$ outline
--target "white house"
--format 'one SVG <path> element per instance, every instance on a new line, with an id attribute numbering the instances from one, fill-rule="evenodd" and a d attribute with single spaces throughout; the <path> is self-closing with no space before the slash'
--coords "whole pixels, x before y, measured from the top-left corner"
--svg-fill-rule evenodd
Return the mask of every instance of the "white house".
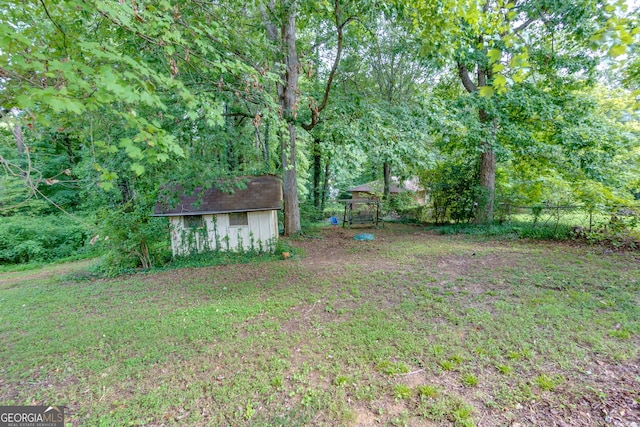
<path id="1" fill-rule="evenodd" d="M 246 188 L 236 189 L 230 194 L 213 186 L 207 190 L 196 188 L 192 195 L 187 194 L 179 187 L 165 188 L 155 207 L 153 216 L 163 216 L 170 217 L 171 244 L 174 256 L 185 255 L 196 252 L 219 250 L 229 251 L 255 250 L 260 252 L 273 250 L 278 236 L 277 211 L 281 209 L 282 193 L 281 183 L 278 177 L 271 175 L 256 177 L 240 178 L 239 181 L 246 184 Z M 170 202 L 172 194 L 177 200 L 175 204 Z"/>

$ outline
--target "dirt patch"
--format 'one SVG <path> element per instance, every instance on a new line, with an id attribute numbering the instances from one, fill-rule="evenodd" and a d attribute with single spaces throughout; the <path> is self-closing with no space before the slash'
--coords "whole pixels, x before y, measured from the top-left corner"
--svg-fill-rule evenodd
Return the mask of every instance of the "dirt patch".
<path id="1" fill-rule="evenodd" d="M 88 260 L 84 260 L 50 266 L 45 266 L 32 271 L 26 271 L 2 273 L 0 280 L 0 289 L 6 289 L 15 286 L 19 283 L 44 280 L 67 275 L 84 271 L 98 262 L 93 259 Z"/>
<path id="2" fill-rule="evenodd" d="M 352 238 L 363 230 L 345 230 L 341 229 L 323 230 L 318 238 L 301 240 L 291 242 L 294 246 L 303 249 L 305 255 L 300 262 L 306 267 L 320 272 L 328 267 L 340 266 L 357 263 L 364 271 L 369 271 L 381 269 L 385 267 L 376 256 L 384 245 L 389 241 L 390 237 L 385 230 L 366 230 L 367 233 L 375 234 L 375 241 L 357 241 Z"/>
<path id="3" fill-rule="evenodd" d="M 375 416 L 367 407 L 360 405 L 356 405 L 353 409 L 356 415 L 354 427 L 371 427 L 376 426 L 378 422 Z"/>

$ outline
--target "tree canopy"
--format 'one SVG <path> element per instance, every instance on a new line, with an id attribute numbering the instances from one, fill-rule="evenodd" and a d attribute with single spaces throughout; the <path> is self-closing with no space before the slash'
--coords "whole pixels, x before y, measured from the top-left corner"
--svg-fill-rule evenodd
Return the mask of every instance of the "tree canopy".
<path id="1" fill-rule="evenodd" d="M 561 194 L 579 203 L 600 204 L 628 201 L 640 194 L 639 32 L 638 13 L 626 1 L 488 0 L 479 2 L 464 0 L 427 1 L 277 0 L 208 2 L 72 0 L 61 2 L 7 0 L 0 14 L 0 163 L 5 171 L 0 180 L 0 215 L 74 213 L 95 225 L 95 234 L 112 232 L 126 221 L 130 230 L 138 230 L 134 252 L 141 254 L 140 243 L 149 244 L 156 226 L 147 216 L 160 186 L 178 182 L 189 188 L 217 185 L 232 177 L 271 173 L 282 175 L 284 192 L 284 232 L 291 235 L 301 230 L 301 207 L 309 204 L 321 215 L 329 194 L 369 180 L 383 179 L 388 190 L 391 176 L 422 177 L 424 186 L 436 189 L 469 188 L 466 211 L 478 222 L 492 221 L 494 205 L 506 199 L 535 204 Z"/>

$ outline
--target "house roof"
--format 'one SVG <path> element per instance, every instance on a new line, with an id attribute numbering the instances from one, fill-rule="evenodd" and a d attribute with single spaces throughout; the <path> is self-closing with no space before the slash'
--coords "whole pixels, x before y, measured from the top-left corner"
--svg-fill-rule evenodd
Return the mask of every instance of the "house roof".
<path id="1" fill-rule="evenodd" d="M 156 204 L 153 216 L 181 216 L 240 212 L 271 210 L 281 210 L 282 188 L 279 177 L 272 175 L 265 175 L 257 177 L 245 177 L 248 181 L 245 189 L 237 189 L 230 194 L 213 186 L 203 191 L 202 187 L 196 187 L 193 194 L 188 194 L 179 186 L 165 187 L 164 196 L 160 196 Z M 177 198 L 177 200 L 171 200 L 172 196 Z"/>
<path id="2" fill-rule="evenodd" d="M 398 177 L 392 177 L 392 183 L 389 188 L 390 193 L 399 193 L 409 191 L 417 191 L 421 190 L 417 178 L 403 181 L 401 185 Z M 367 183 L 348 189 L 349 192 L 379 193 L 383 192 L 384 185 L 382 180 L 378 180 Z"/>
<path id="3" fill-rule="evenodd" d="M 368 183 L 362 184 L 358 186 L 349 189 L 348 192 L 358 192 L 373 193 L 377 192 L 381 193 L 383 190 L 383 186 L 382 182 L 378 180 L 379 181 L 375 181 Z M 399 193 L 405 191 L 407 191 L 396 186 L 397 185 L 390 184 L 389 189 L 390 193 Z"/>

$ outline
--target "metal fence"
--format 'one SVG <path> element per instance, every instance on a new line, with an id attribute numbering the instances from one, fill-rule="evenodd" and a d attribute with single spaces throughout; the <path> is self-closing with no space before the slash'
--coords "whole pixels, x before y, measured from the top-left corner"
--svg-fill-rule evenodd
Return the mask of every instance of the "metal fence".
<path id="1" fill-rule="evenodd" d="M 526 223 L 538 226 L 569 226 L 588 232 L 603 230 L 619 230 L 623 229 L 640 230 L 640 205 L 621 205 L 599 206 L 594 207 L 581 205 L 543 204 L 527 206 L 504 203 L 495 205 L 494 220 L 500 223 Z M 415 216 L 415 219 L 422 222 L 440 224 L 462 223 L 469 222 L 474 217 L 473 212 L 468 212 L 464 217 L 470 220 L 456 220 L 454 215 L 450 215 L 448 211 L 443 212 L 442 208 L 437 209 L 432 206 L 424 206 L 415 212 L 411 212 L 408 216 Z"/>
<path id="2" fill-rule="evenodd" d="M 586 233 L 607 228 L 612 229 L 620 228 L 635 229 L 640 229 L 640 206 L 622 205 L 598 206 L 544 204 L 529 206 L 520 206 L 503 203 L 497 205 L 494 217 L 498 222 L 508 222 L 517 221 L 543 225 L 563 225 L 582 228 Z"/>

